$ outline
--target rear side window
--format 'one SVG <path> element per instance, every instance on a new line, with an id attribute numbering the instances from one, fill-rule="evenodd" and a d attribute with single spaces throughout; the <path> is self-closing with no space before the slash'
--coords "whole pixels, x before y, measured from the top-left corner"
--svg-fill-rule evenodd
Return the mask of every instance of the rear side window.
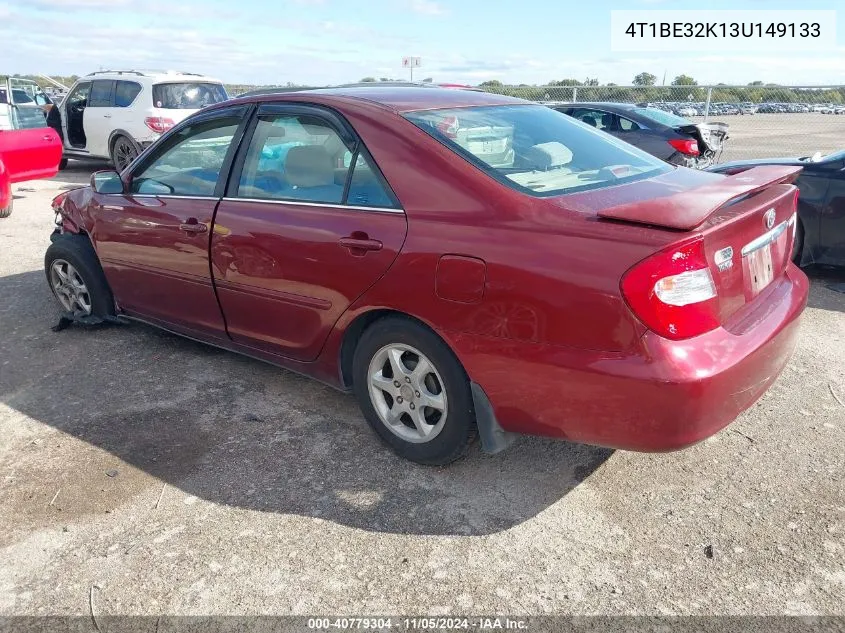
<path id="1" fill-rule="evenodd" d="M 523 105 L 508 105 L 422 111 L 406 113 L 406 118 L 451 149 L 496 179 L 512 188 L 537 197 L 552 196 L 605 187 L 650 177 L 670 171 L 671 167 L 650 155 L 591 126 L 545 106 Z"/>
<path id="2" fill-rule="evenodd" d="M 342 158 L 348 148 L 334 129 L 321 119 L 308 115 L 286 115 L 262 115 L 259 119 L 246 157 L 237 192 L 238 197 L 330 203 L 335 204 L 341 203 L 349 168 L 343 164 Z"/>
<path id="3" fill-rule="evenodd" d="M 688 125 L 692 122 L 684 118 L 668 112 L 655 108 L 633 108 L 632 112 L 656 122 L 670 127 L 674 127 L 682 125 Z"/>
<path id="4" fill-rule="evenodd" d="M 111 107 L 115 81 L 110 81 L 98 80 L 93 82 L 89 99 L 88 107 Z"/>
<path id="5" fill-rule="evenodd" d="M 200 109 L 209 105 L 226 101 L 228 97 L 224 88 L 221 84 L 211 83 L 165 83 L 153 85 L 153 105 L 158 108 L 169 109 Z"/>
<path id="6" fill-rule="evenodd" d="M 137 83 L 128 81 L 116 81 L 115 98 L 115 107 L 129 107 L 133 102 L 141 90 L 141 86 Z"/>

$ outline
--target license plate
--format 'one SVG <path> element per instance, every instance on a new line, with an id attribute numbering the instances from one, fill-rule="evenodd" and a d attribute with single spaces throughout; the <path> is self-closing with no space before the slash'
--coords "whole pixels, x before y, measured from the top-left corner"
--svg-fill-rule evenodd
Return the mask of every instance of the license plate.
<path id="1" fill-rule="evenodd" d="M 750 278 L 752 295 L 756 295 L 763 289 L 771 283 L 774 277 L 771 250 L 771 245 L 766 245 L 758 249 L 747 255 L 748 267 Z"/>

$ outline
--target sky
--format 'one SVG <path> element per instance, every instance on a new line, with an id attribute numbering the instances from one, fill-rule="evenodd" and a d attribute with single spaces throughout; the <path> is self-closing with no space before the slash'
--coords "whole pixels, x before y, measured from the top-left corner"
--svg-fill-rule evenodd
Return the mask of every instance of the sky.
<path id="1" fill-rule="evenodd" d="M 838 46 L 820 53 L 753 54 L 717 50 L 675 54 L 613 52 L 610 45 L 610 10 L 615 9 L 703 9 L 701 0 L 325 0 L 0 0 L 0 73 L 79 75 L 103 68 L 182 70 L 210 75 L 228 83 L 325 85 L 357 81 L 366 76 L 408 79 L 410 73 L 401 67 L 402 56 L 421 56 L 422 67 L 415 70 L 415 79 L 476 84 L 494 78 L 506 83 L 544 84 L 551 80 L 596 78 L 602 83 L 630 84 L 636 74 L 644 70 L 670 82 L 675 75 L 688 74 L 701 83 L 745 84 L 756 80 L 786 84 L 845 84 L 845 2 L 821 0 L 711 0 L 706 7 L 722 9 L 841 9 L 837 16 Z"/>

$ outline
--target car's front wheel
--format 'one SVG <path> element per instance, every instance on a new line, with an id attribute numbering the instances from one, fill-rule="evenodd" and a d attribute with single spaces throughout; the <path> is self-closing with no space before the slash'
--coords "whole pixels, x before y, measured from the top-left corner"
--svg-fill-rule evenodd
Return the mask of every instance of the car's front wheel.
<path id="1" fill-rule="evenodd" d="M 51 290 L 65 312 L 69 313 L 76 317 L 107 317 L 115 314 L 113 297 L 95 252 L 89 240 L 83 235 L 62 234 L 56 236 L 45 254 L 45 271 Z"/>
<path id="2" fill-rule="evenodd" d="M 402 457 L 426 465 L 442 465 L 452 462 L 464 455 L 476 432 L 475 420 L 468 377 L 453 353 L 435 333 L 410 319 L 389 316 L 376 322 L 364 332 L 356 349 L 353 362 L 354 390 L 365 417 L 376 433 Z"/>

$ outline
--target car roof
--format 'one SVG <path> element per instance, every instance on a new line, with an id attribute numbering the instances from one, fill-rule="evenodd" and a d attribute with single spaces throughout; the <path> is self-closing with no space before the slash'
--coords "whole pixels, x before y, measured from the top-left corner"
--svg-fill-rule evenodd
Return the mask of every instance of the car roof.
<path id="1" fill-rule="evenodd" d="M 233 100 L 247 102 L 292 101 L 309 101 L 329 104 L 333 101 L 350 99 L 377 104 L 398 113 L 422 110 L 443 109 L 482 106 L 511 105 L 536 105 L 524 100 L 486 92 L 430 87 L 402 86 L 382 86 L 376 87 L 358 86 L 317 89 L 243 97 Z M 227 104 L 234 103 L 228 100 Z"/>
<path id="2" fill-rule="evenodd" d="M 119 69 L 117 70 L 105 70 L 92 72 L 79 79 L 82 80 L 111 79 L 118 78 L 124 79 L 139 78 L 148 78 L 155 82 L 203 82 L 220 83 L 218 80 L 201 74 L 181 71 L 141 70 Z"/>

